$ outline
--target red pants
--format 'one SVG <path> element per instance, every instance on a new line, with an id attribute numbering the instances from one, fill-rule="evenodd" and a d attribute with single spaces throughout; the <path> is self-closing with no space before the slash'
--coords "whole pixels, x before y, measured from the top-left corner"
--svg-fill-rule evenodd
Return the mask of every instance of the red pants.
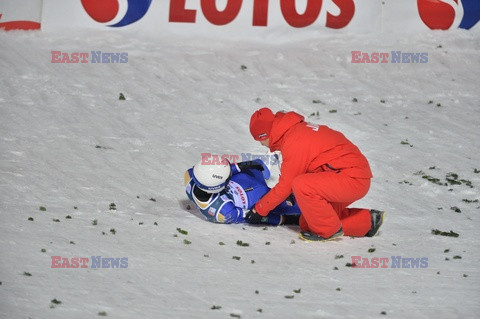
<path id="1" fill-rule="evenodd" d="M 325 238 L 332 237 L 342 226 L 345 236 L 363 236 L 371 229 L 371 218 L 369 209 L 361 209 L 345 208 L 350 204 L 366 195 L 370 186 L 370 179 L 358 178 L 351 177 L 341 172 L 322 172 L 302 175 L 295 178 L 292 187 L 294 195 L 302 213 L 300 217 L 300 227 L 302 231 L 310 231 Z"/>

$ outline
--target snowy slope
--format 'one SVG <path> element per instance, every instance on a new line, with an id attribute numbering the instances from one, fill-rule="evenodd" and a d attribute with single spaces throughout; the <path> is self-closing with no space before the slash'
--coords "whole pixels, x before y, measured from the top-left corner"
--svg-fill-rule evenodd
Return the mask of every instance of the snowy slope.
<path id="1" fill-rule="evenodd" d="M 137 35 L 113 32 L 92 34 L 0 33 L 0 202 L 0 318 L 89 318 L 101 315 L 116 318 L 359 318 L 378 317 L 399 318 L 438 318 L 476 317 L 480 309 L 480 246 L 478 242 L 480 169 L 479 141 L 480 33 L 453 31 L 396 37 L 391 35 L 358 36 L 331 34 L 308 41 L 286 41 L 282 43 L 239 42 L 223 43 L 201 39 L 142 38 Z M 183 187 L 183 172 L 200 159 L 200 153 L 231 154 L 265 154 L 265 149 L 251 139 L 247 128 L 251 112 L 266 105 L 276 110 L 293 110 L 308 116 L 308 120 L 340 130 L 361 148 L 370 161 L 375 176 L 370 193 L 355 206 L 383 209 L 389 213 L 378 238 L 346 238 L 325 244 L 300 242 L 297 227 L 254 227 L 246 225 L 215 225 L 202 220 L 194 209 L 188 210 Z M 129 52 L 127 64 L 51 64 L 51 50 L 78 51 Z M 350 64 L 352 50 L 371 52 L 429 52 L 427 64 Z M 128 269 L 53 269 L 51 257 L 128 257 Z M 428 258 L 428 268 L 346 268 L 352 256 L 387 258 Z M 434 177 L 444 183 L 447 173 L 457 173 L 460 185 L 438 185 Z M 431 229 L 460 233 L 458 238 L 433 235 Z M 248 248 L 237 245 L 237 240 L 249 243 Z M 185 236 L 177 228 L 188 231 Z"/>

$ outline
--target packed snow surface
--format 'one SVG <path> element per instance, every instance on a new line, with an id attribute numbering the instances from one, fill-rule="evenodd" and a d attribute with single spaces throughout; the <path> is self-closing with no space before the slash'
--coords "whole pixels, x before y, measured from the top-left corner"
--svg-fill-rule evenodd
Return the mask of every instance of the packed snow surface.
<path id="1" fill-rule="evenodd" d="M 0 318 L 91 318 L 101 316 L 116 318 L 407 318 L 474 318 L 480 311 L 480 251 L 478 235 L 480 224 L 480 94 L 480 32 L 454 31 L 402 35 L 353 35 L 330 32 L 308 40 L 268 41 L 242 41 L 144 36 L 125 32 L 84 32 L 80 33 L 16 32 L 0 33 Z M 244 156 L 266 154 L 266 149 L 251 139 L 248 124 L 251 113 L 262 106 L 301 113 L 310 121 L 340 130 L 362 150 L 370 162 L 374 176 L 369 194 L 352 206 L 385 210 L 388 217 L 375 238 L 348 238 L 326 243 L 306 243 L 298 239 L 298 227 L 257 227 L 246 225 L 223 225 L 206 222 L 186 199 L 182 175 L 206 153 Z M 352 64 L 352 51 L 428 53 L 428 63 L 400 63 Z M 51 63 L 53 51 L 69 52 L 128 52 L 128 63 Z M 353 256 L 388 258 L 387 268 L 347 268 Z M 86 268 L 52 268 L 52 256 L 90 258 Z M 92 258 L 129 258 L 124 268 L 92 268 Z M 392 256 L 408 260 L 400 268 L 392 262 Z M 428 263 L 422 269 L 411 262 L 424 258 Z M 432 234 L 437 230 L 460 235 L 453 237 Z"/>

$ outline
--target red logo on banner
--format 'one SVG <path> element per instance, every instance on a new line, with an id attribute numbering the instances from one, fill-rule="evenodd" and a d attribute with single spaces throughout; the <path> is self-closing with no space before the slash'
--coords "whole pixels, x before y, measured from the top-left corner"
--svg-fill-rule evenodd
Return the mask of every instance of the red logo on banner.
<path id="1" fill-rule="evenodd" d="M 95 0 L 82 0 L 81 2 L 85 9 L 92 19 L 98 22 L 104 23 L 108 22 L 112 20 L 117 16 L 119 9 L 119 4 L 117 0 L 101 0 L 103 1 Z"/>
<path id="2" fill-rule="evenodd" d="M 322 8 L 323 0 L 308 0 L 305 12 L 301 14 L 298 13 L 295 5 L 297 0 L 280 0 L 280 5 L 282 14 L 286 22 L 293 27 L 301 28 L 306 27 L 314 23 L 319 16 Z M 215 0 L 200 0 L 201 9 L 206 19 L 211 23 L 215 25 L 225 25 L 231 22 L 236 18 L 240 11 L 242 6 L 242 0 L 229 0 L 224 10 L 220 11 L 217 9 Z M 326 26 L 330 28 L 339 29 L 347 26 L 354 16 L 355 10 L 354 0 L 332 0 L 340 10 L 340 14 L 336 16 L 327 12 L 327 17 Z M 171 0 L 169 22 L 195 23 L 197 10 L 191 9 L 186 9 L 186 0 Z M 269 4 L 268 0 L 253 0 L 253 26 L 268 26 L 268 18 Z"/>
<path id="3" fill-rule="evenodd" d="M 94 20 L 101 23 L 105 23 L 111 21 L 116 18 L 120 9 L 120 5 L 119 0 L 81 0 L 83 6 L 85 10 L 90 16 Z M 149 9 L 152 0 L 127 0 L 126 4 L 124 4 L 126 11 L 120 21 L 112 25 L 108 27 L 121 27 L 129 25 L 136 22 L 141 19 L 142 19 Z"/>
<path id="4" fill-rule="evenodd" d="M 431 29 L 439 29 L 446 30 L 451 28 L 458 15 L 462 15 L 461 20 L 458 26 L 459 28 L 470 29 L 476 25 L 480 19 L 480 0 L 450 0 L 450 3 L 445 2 L 448 0 L 417 0 L 417 4 L 420 16 L 424 23 Z"/>
<path id="5" fill-rule="evenodd" d="M 306 11 L 302 14 L 298 14 L 295 6 L 296 0 L 284 0 L 280 2 L 283 15 L 288 24 L 294 27 L 305 27 L 314 23 L 317 19 L 320 13 L 322 6 L 322 0 L 316 1 L 308 1 Z M 340 8 L 340 14 L 337 16 L 331 14 L 327 11 L 327 17 L 326 26 L 335 29 L 339 29 L 347 26 L 354 16 L 355 10 L 355 6 L 353 0 L 332 0 Z"/>
<path id="6" fill-rule="evenodd" d="M 0 29 L 2 29 L 6 31 L 13 30 L 36 30 L 40 29 L 41 25 L 39 22 L 30 21 L 18 20 L 14 20 L 16 21 L 0 22 Z M 0 13 L 0 19 L 2 18 L 3 14 L 4 13 Z"/>
<path id="7" fill-rule="evenodd" d="M 417 4 L 420 16 L 423 22 L 431 29 L 438 29 L 445 30 L 449 29 L 452 25 L 455 19 L 456 14 L 454 9 L 451 5 L 444 2 L 440 0 L 418 0 Z M 454 2 L 458 4 L 458 0 L 453 0 Z"/>

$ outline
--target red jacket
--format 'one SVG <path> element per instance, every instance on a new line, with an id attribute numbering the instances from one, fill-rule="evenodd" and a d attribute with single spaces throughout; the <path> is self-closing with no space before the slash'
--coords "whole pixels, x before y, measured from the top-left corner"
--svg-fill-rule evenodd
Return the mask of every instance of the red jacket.
<path id="1" fill-rule="evenodd" d="M 279 182 L 263 197 L 259 200 L 255 206 L 256 211 L 261 215 L 265 216 L 289 196 L 292 192 L 292 183 L 295 177 L 308 173 L 314 173 L 333 170 L 340 170 L 351 177 L 364 178 L 371 178 L 372 174 L 367 160 L 360 150 L 341 133 L 327 127 L 304 122 L 304 117 L 294 112 L 277 112 L 275 117 L 270 134 L 269 146 L 271 151 L 281 150 L 283 161 L 281 169 Z"/>

